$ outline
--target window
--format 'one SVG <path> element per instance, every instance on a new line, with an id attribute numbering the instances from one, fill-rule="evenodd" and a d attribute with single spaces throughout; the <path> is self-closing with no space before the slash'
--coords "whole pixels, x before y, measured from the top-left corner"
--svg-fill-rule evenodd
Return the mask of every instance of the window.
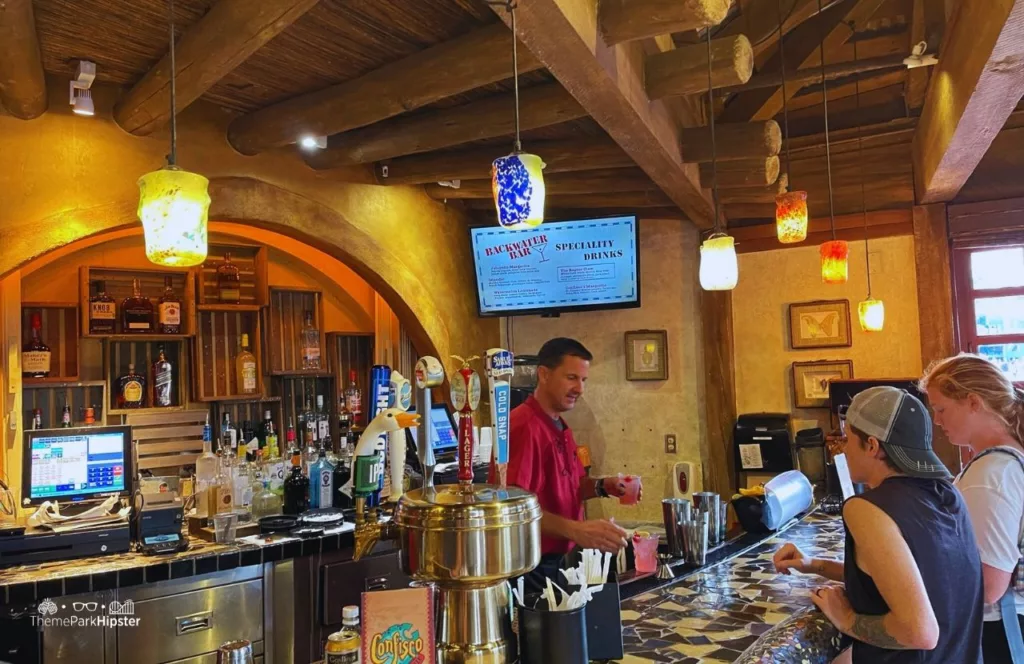
<path id="1" fill-rule="evenodd" d="M 1024 384 L 1024 242 L 1004 241 L 953 247 L 953 260 L 958 339 L 961 350 L 977 353 L 990 359 L 1018 384 Z"/>

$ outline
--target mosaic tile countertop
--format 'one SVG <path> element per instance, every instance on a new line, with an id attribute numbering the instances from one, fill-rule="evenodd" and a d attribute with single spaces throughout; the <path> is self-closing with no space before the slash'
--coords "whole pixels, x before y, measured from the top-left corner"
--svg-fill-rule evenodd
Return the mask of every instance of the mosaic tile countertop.
<path id="1" fill-rule="evenodd" d="M 665 662 L 679 664 L 714 664 L 734 661 L 761 636 L 780 623 L 812 606 L 809 593 L 823 581 L 815 575 L 778 575 L 772 567 L 773 554 L 784 542 L 792 541 L 811 557 L 837 558 L 843 554 L 844 530 L 841 519 L 816 512 L 777 536 L 741 555 L 688 577 L 673 585 L 622 602 L 621 613 L 626 656 L 620 663 Z"/>

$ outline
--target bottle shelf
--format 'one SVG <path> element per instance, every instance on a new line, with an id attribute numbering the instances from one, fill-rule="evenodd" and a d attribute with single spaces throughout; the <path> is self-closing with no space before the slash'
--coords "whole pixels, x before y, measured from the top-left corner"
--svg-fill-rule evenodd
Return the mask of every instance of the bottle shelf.
<path id="1" fill-rule="evenodd" d="M 255 311 L 199 311 L 197 315 L 198 327 L 193 353 L 196 372 L 193 392 L 196 400 L 202 402 L 258 400 L 264 397 L 261 324 L 259 314 Z M 256 393 L 240 393 L 236 367 L 236 359 L 241 348 L 242 334 L 249 334 L 250 352 L 255 356 L 257 380 Z"/>
<path id="2" fill-rule="evenodd" d="M 263 307 L 263 305 L 251 304 L 197 304 L 197 311 L 224 312 L 259 312 Z"/>
<path id="3" fill-rule="evenodd" d="M 50 375 L 44 378 L 23 378 L 23 383 L 46 383 L 75 382 L 79 376 L 79 320 L 77 303 L 49 303 L 23 302 L 22 307 L 22 346 L 30 340 L 32 332 L 31 323 L 33 316 L 38 315 L 41 323 L 40 340 L 50 348 Z"/>
<path id="4" fill-rule="evenodd" d="M 64 404 L 71 409 L 72 426 L 101 426 L 105 424 L 107 397 L 107 388 L 106 381 L 83 381 L 81 382 L 53 383 L 26 385 L 22 397 L 23 428 L 27 430 L 31 428 L 33 411 L 38 408 L 41 412 L 42 428 L 55 428 L 60 426 Z M 93 407 L 95 423 L 84 424 L 84 408 Z"/>
<path id="5" fill-rule="evenodd" d="M 323 324 L 324 318 L 322 293 L 318 290 L 270 288 L 270 305 L 265 313 L 267 324 L 267 336 L 265 348 L 265 362 L 269 375 L 297 375 L 308 376 L 322 374 L 326 376 L 331 375 L 328 365 Z M 303 369 L 301 335 L 306 310 L 313 313 L 313 324 L 319 332 L 321 369 L 312 370 Z"/>
<path id="6" fill-rule="evenodd" d="M 106 381 L 101 380 L 95 381 L 67 381 L 66 379 L 52 378 L 42 378 L 36 379 L 24 378 L 22 382 L 23 389 L 48 389 L 71 388 L 96 387 L 101 387 L 106 386 Z"/>
<path id="7" fill-rule="evenodd" d="M 106 412 L 111 415 L 149 414 L 182 412 L 188 410 L 187 406 L 182 405 L 180 406 L 158 407 L 128 408 L 111 408 Z M 147 385 L 147 390 L 150 388 Z"/>
<path id="8" fill-rule="evenodd" d="M 223 311 L 242 311 L 253 310 L 257 311 L 268 303 L 268 263 L 267 248 L 263 246 L 245 245 L 210 244 L 206 261 L 200 266 L 193 269 L 197 285 L 198 303 L 201 309 Z M 226 252 L 231 254 L 231 262 L 238 267 L 240 281 L 239 285 L 240 297 L 238 303 L 220 303 L 217 275 L 217 267 L 223 263 Z"/>
<path id="9" fill-rule="evenodd" d="M 128 269 L 82 266 L 79 270 L 79 292 L 82 336 L 97 338 L 126 337 L 130 338 L 151 337 L 191 337 L 196 326 L 194 295 L 195 291 L 194 276 L 190 270 L 177 270 L 170 268 L 158 270 L 140 269 Z M 159 300 L 165 290 L 165 280 L 168 276 L 171 280 L 171 288 L 181 304 L 181 334 L 168 335 L 155 332 L 143 334 L 124 334 L 122 326 L 122 302 L 133 294 L 133 281 L 138 278 L 143 297 L 147 298 L 153 306 L 153 320 L 154 330 L 158 322 Z M 93 284 L 98 281 L 104 282 L 106 293 L 113 299 L 116 306 L 115 333 L 90 334 L 89 318 Z"/>
<path id="10" fill-rule="evenodd" d="M 109 383 L 109 401 L 106 411 L 111 414 L 125 414 L 143 411 L 160 412 L 171 412 L 183 409 L 187 401 L 188 370 L 187 350 L 182 343 L 167 343 L 168 339 L 146 341 L 135 337 L 143 335 L 129 335 L 127 339 L 122 340 L 118 338 L 109 340 L 104 343 L 105 361 Z M 154 378 L 152 368 L 153 363 L 157 360 L 161 347 L 172 366 L 172 390 L 170 406 L 153 406 Z M 139 408 L 125 408 L 119 407 L 118 399 L 119 379 L 128 373 L 130 364 L 135 366 L 135 372 L 146 378 L 143 406 Z"/>
<path id="11" fill-rule="evenodd" d="M 143 334 L 138 334 L 83 335 L 82 337 L 102 339 L 113 342 L 180 342 L 191 338 L 191 335 L 185 334 Z"/>

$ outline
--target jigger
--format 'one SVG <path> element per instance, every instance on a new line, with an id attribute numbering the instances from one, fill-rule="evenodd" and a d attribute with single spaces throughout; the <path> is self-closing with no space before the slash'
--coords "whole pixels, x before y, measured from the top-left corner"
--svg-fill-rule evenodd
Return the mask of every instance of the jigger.
<path id="1" fill-rule="evenodd" d="M 230 641 L 223 644 L 218 648 L 216 660 L 217 664 L 254 664 L 251 641 L 243 640 Z"/>

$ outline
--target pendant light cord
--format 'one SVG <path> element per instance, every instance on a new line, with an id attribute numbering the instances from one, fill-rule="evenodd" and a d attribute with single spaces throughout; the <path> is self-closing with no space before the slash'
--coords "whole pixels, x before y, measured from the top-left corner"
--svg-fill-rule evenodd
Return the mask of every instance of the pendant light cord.
<path id="1" fill-rule="evenodd" d="M 176 81 L 175 33 L 174 20 L 174 0 L 169 0 L 169 21 L 170 43 L 170 105 L 171 109 L 170 128 L 170 139 L 171 143 L 170 152 L 167 158 L 168 166 L 172 167 L 176 166 L 176 140 L 177 136 L 176 117 Z"/>
<path id="2" fill-rule="evenodd" d="M 712 197 L 714 210 L 713 233 L 720 233 L 719 216 L 719 204 L 717 188 L 717 151 L 715 127 L 715 114 L 713 96 L 711 28 L 707 27 L 706 32 L 707 55 L 708 61 L 708 114 L 712 151 Z"/>
<path id="3" fill-rule="evenodd" d="M 822 81 L 822 88 L 824 119 L 825 143 L 830 221 L 833 242 L 837 239 L 836 235 L 833 192 L 831 166 L 831 159 L 828 118 L 827 91 L 827 85 L 825 67 L 825 53 L 824 49 L 825 33 L 825 25 L 820 19 L 822 12 L 822 0 L 817 0 L 818 14 L 817 19 L 821 25 L 820 58 L 820 65 Z"/>
<path id="4" fill-rule="evenodd" d="M 507 5 L 510 15 L 513 49 L 513 69 L 514 75 L 513 80 L 515 107 L 515 135 L 513 148 L 513 152 L 519 154 L 522 150 L 520 135 L 520 121 L 518 71 L 517 39 L 516 18 L 515 14 L 516 0 L 510 0 Z"/>
<path id="5" fill-rule="evenodd" d="M 862 128 L 858 123 L 857 130 L 858 156 L 858 165 L 862 203 L 862 213 L 863 219 L 868 299 L 872 299 L 870 256 L 868 245 L 869 239 L 867 214 L 863 157 L 863 143 Z M 855 24 L 850 21 L 851 39 L 853 43 L 853 54 L 855 67 L 858 62 L 858 48 L 856 36 Z M 856 73 L 855 82 L 856 113 L 859 118 L 861 108 L 860 101 L 860 74 Z"/>
<path id="6" fill-rule="evenodd" d="M 782 0 L 778 0 L 777 5 L 778 16 L 779 52 L 781 66 L 783 105 L 783 111 L 786 152 L 786 171 L 789 181 L 789 190 L 792 191 L 796 188 L 793 185 L 793 174 L 791 168 L 791 142 L 788 121 L 788 96 L 786 91 L 784 37 L 783 29 L 784 21 L 782 6 Z"/>

